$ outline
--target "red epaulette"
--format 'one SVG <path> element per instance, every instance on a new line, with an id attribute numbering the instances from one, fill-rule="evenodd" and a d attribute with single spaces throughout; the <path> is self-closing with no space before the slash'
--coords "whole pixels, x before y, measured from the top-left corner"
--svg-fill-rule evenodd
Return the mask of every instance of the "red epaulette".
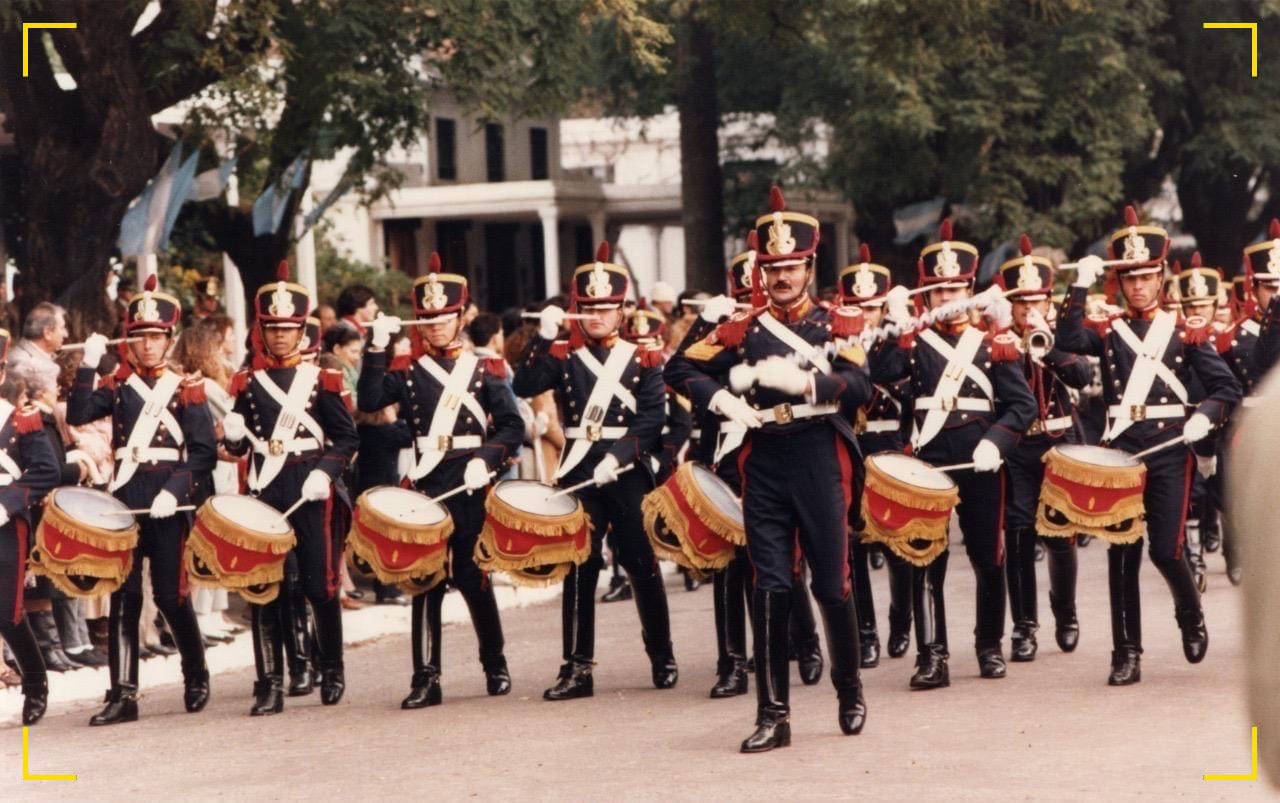
<path id="1" fill-rule="evenodd" d="M 1224 355 L 1230 352 L 1233 342 L 1235 339 L 1237 326 L 1234 325 L 1224 330 L 1214 334 L 1216 351 Z"/>
<path id="2" fill-rule="evenodd" d="M 334 369 L 321 369 L 320 378 L 320 386 L 324 390 L 340 394 L 346 392 L 345 382 L 341 371 Z"/>
<path id="3" fill-rule="evenodd" d="M 1190 316 L 1183 323 L 1183 339 L 1187 345 L 1197 346 L 1207 344 L 1213 333 L 1208 319 L 1201 316 Z"/>
<path id="4" fill-rule="evenodd" d="M 251 373 L 249 369 L 241 369 L 234 374 L 229 384 L 228 392 L 233 398 L 239 396 L 248 386 L 251 377 Z"/>
<path id="5" fill-rule="evenodd" d="M 898 347 L 905 350 L 909 350 L 914 347 L 915 339 L 915 331 L 907 331 L 900 334 L 898 341 Z"/>
<path id="6" fill-rule="evenodd" d="M 181 401 L 184 405 L 205 403 L 207 400 L 205 388 L 202 380 L 188 380 L 183 382 L 181 389 Z"/>
<path id="7" fill-rule="evenodd" d="M 736 348 L 742 344 L 749 325 L 763 310 L 752 310 L 737 313 L 727 321 L 717 326 L 713 333 L 713 344 L 720 345 L 727 348 Z"/>
<path id="8" fill-rule="evenodd" d="M 831 331 L 833 336 L 839 338 L 850 338 L 861 334 L 865 325 L 865 318 L 860 308 L 843 306 L 831 310 Z"/>
<path id="9" fill-rule="evenodd" d="M 99 378 L 99 387 L 114 390 L 119 386 L 114 373 L 103 376 Z"/>
<path id="10" fill-rule="evenodd" d="M 642 349 L 639 353 L 639 357 L 640 363 L 643 368 L 649 368 L 662 367 L 665 361 L 664 353 L 662 348 L 657 346 Z"/>
<path id="11" fill-rule="evenodd" d="M 398 355 L 392 359 L 387 370 L 393 372 L 405 372 L 410 370 L 413 360 L 412 355 Z"/>
<path id="12" fill-rule="evenodd" d="M 504 359 L 500 357 L 492 357 L 483 359 L 482 369 L 496 378 L 505 380 L 507 377 L 506 363 Z"/>
<path id="13" fill-rule="evenodd" d="M 1084 326 L 1096 332 L 1101 338 L 1105 338 L 1109 335 L 1111 327 L 1111 322 L 1115 317 L 1109 316 L 1103 319 L 1085 318 L 1083 322 Z"/>
<path id="14" fill-rule="evenodd" d="M 15 432 L 19 435 L 28 434 L 33 432 L 40 431 L 43 427 L 43 423 L 39 408 L 32 406 L 28 406 L 13 413 L 13 417 Z"/>
<path id="15" fill-rule="evenodd" d="M 558 340 L 553 342 L 550 351 L 550 355 L 554 358 L 560 360 L 566 360 L 569 356 L 569 340 Z"/>
<path id="16" fill-rule="evenodd" d="M 1018 338 L 1008 330 L 997 333 L 993 332 L 987 334 L 986 339 L 990 356 L 992 362 L 1009 362 L 1018 360 L 1021 355 L 1018 346 Z"/>

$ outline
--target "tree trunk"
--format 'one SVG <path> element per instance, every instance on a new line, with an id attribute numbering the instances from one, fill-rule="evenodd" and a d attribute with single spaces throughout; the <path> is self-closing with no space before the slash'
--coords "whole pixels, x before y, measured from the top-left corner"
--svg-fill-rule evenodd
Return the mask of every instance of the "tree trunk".
<path id="1" fill-rule="evenodd" d="M 1195 171 L 1192 166 L 1184 165 L 1178 179 L 1178 195 L 1183 215 L 1184 228 L 1195 237 L 1204 265 L 1221 268 L 1226 277 L 1236 276 L 1241 270 L 1242 250 L 1268 221 L 1272 205 L 1268 204 L 1261 221 L 1249 219 L 1249 212 L 1255 201 L 1255 194 L 1249 187 L 1253 169 L 1250 165 L 1235 165 L 1231 169 L 1218 164 L 1213 171 Z"/>
<path id="2" fill-rule="evenodd" d="M 710 26 L 697 16 L 696 4 L 677 26 L 675 51 L 676 101 L 680 124 L 682 220 L 684 239 L 686 288 L 723 292 L 725 281 L 723 176 L 720 161 L 718 130 L 720 121 L 715 70 L 715 38 Z"/>

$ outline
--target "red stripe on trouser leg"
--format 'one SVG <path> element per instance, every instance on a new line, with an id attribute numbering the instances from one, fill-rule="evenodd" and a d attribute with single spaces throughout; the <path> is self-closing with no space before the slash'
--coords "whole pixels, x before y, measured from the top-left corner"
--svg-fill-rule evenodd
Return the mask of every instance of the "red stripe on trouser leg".
<path id="1" fill-rule="evenodd" d="M 325 562 L 324 567 L 326 574 L 326 587 L 328 594 L 328 598 L 332 599 L 337 593 L 341 581 L 340 574 L 340 567 L 333 562 L 332 530 L 333 490 L 324 501 L 323 528 Z"/>
<path id="2" fill-rule="evenodd" d="M 853 483 L 853 467 L 850 453 L 841 436 L 838 432 L 833 435 L 835 449 L 840 470 L 840 479 L 843 502 L 843 510 L 847 512 L 850 508 L 852 503 Z M 842 596 L 846 599 L 852 591 L 852 582 L 851 567 L 849 557 L 848 526 L 841 527 L 842 543 L 841 553 L 844 557 L 843 562 Z"/>
<path id="3" fill-rule="evenodd" d="M 1001 468 L 999 478 L 999 486 L 997 527 L 995 548 L 996 552 L 995 559 L 997 566 L 1003 566 L 1005 557 L 1005 530 L 1004 526 L 1005 514 L 1005 502 L 1006 484 L 1005 469 Z"/>
<path id="4" fill-rule="evenodd" d="M 17 551 L 16 556 L 16 575 L 15 602 L 12 617 L 12 624 L 16 626 L 21 622 L 25 614 L 24 607 L 24 594 L 28 531 L 27 522 L 20 518 L 15 520 L 15 535 Z"/>
<path id="5" fill-rule="evenodd" d="M 741 485 L 740 490 L 740 498 L 745 501 L 747 490 L 747 482 L 746 463 L 751 451 L 752 446 L 750 438 L 747 438 L 743 446 L 740 447 L 737 459 L 738 471 Z M 754 563 L 751 561 L 748 553 L 748 562 L 751 567 L 753 584 L 758 580 Z"/>
<path id="6" fill-rule="evenodd" d="M 1194 454 L 1188 450 L 1184 465 L 1185 480 L 1184 485 L 1184 492 L 1176 532 L 1175 550 L 1174 555 L 1175 559 L 1182 559 L 1185 542 L 1185 527 L 1189 504 L 1189 500 L 1194 478 Z"/>

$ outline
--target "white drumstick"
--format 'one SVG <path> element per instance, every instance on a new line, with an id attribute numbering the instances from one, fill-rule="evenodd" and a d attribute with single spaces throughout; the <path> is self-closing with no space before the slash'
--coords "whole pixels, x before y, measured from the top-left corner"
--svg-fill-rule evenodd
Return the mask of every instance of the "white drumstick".
<path id="1" fill-rule="evenodd" d="M 141 508 L 139 509 L 111 510 L 106 512 L 112 515 L 150 515 L 150 508 Z M 175 508 L 175 511 L 179 512 L 196 510 L 197 505 L 180 505 Z"/>
<path id="2" fill-rule="evenodd" d="M 1154 446 L 1132 455 L 1136 459 L 1140 459 L 1165 449 L 1185 442 L 1183 438 L 1180 436 L 1165 441 Z"/>
<path id="3" fill-rule="evenodd" d="M 687 299 L 679 303 L 682 305 L 697 306 L 703 306 L 712 299 Z M 753 309 L 752 305 L 748 303 L 738 302 L 733 305 L 738 309 Z"/>
<path id="4" fill-rule="evenodd" d="M 596 484 L 595 478 L 592 478 L 563 489 L 551 494 L 547 498 L 548 500 L 557 498 L 577 491 Z M 617 470 L 614 474 L 619 475 L 628 471 L 634 467 L 634 462 Z"/>
<path id="5" fill-rule="evenodd" d="M 465 483 L 455 488 L 429 500 L 434 503 L 438 503 L 461 493 L 469 490 Z M 496 475 L 496 471 L 490 471 L 487 477 L 492 478 Z"/>
<path id="6" fill-rule="evenodd" d="M 126 337 L 122 338 L 110 339 L 106 341 L 106 345 L 113 345 L 121 343 L 129 343 L 139 341 L 143 339 L 139 337 Z M 85 342 L 79 342 L 61 345 L 58 351 L 83 349 L 86 344 Z"/>
<path id="7" fill-rule="evenodd" d="M 586 320 L 594 318 L 596 316 L 574 313 L 566 313 L 563 317 L 564 320 Z M 522 319 L 541 320 L 542 316 L 538 313 L 522 313 Z"/>
<path id="8" fill-rule="evenodd" d="M 933 467 L 935 470 L 944 472 L 966 470 L 970 470 L 974 468 L 975 464 L 974 462 L 969 462 L 967 463 L 955 464 L 944 466 Z"/>
<path id="9" fill-rule="evenodd" d="M 286 510 L 280 514 L 276 521 L 277 524 L 286 521 L 290 515 L 308 501 L 305 497 L 300 497 L 295 503 Z"/>
<path id="10" fill-rule="evenodd" d="M 1120 265 L 1127 265 L 1140 264 L 1132 260 L 1127 260 L 1122 259 L 1118 260 L 1103 260 L 1100 264 L 1104 267 L 1108 267 Z M 1056 270 L 1074 270 L 1079 266 L 1080 262 L 1071 262 L 1058 265 Z"/>

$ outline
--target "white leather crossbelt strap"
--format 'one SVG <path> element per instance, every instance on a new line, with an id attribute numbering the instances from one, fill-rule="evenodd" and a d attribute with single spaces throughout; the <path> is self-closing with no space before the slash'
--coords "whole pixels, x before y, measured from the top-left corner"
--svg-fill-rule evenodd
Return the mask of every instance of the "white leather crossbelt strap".
<path id="1" fill-rule="evenodd" d="M 572 352 L 594 376 L 594 381 L 583 412 L 583 424 L 579 427 L 570 427 L 564 431 L 571 442 L 562 455 L 562 459 L 555 476 L 556 480 L 564 477 L 585 458 L 593 442 L 604 439 L 616 439 L 625 436 L 626 428 L 614 427 L 608 428 L 612 430 L 623 429 L 622 435 L 605 436 L 603 424 L 607 411 L 613 398 L 617 398 L 631 412 L 636 412 L 636 401 L 633 394 L 622 386 L 622 376 L 638 349 L 634 344 L 619 340 L 612 348 L 604 363 L 600 363 L 585 346 Z M 576 430 L 581 434 L 573 435 Z"/>
<path id="2" fill-rule="evenodd" d="M 1124 320 L 1113 320 L 1112 329 L 1126 346 L 1134 352 L 1136 358 L 1119 403 L 1108 408 L 1108 425 L 1102 437 L 1103 442 L 1109 442 L 1118 437 L 1136 422 L 1149 417 L 1173 417 L 1173 415 L 1149 415 L 1148 411 L 1171 406 L 1179 407 L 1178 415 L 1182 414 L 1181 405 L 1145 405 L 1157 377 L 1162 380 L 1184 406 L 1188 397 L 1187 390 L 1171 368 L 1162 361 L 1176 328 L 1176 320 L 1172 313 L 1161 310 L 1155 314 L 1145 337 L 1140 339 Z"/>
<path id="3" fill-rule="evenodd" d="M 1178 418 L 1185 415 L 1186 407 L 1181 404 L 1162 404 L 1158 405 L 1110 405 L 1107 412 L 1109 419 L 1126 420 L 1132 423 L 1148 419 L 1159 419 Z"/>
<path id="4" fill-rule="evenodd" d="M 10 485 L 23 474 L 22 470 L 6 450 L 0 449 L 0 487 Z M 0 429 L 4 428 L 15 410 L 14 404 L 0 398 Z"/>
<path id="5" fill-rule="evenodd" d="M 279 409 L 270 439 L 264 444 L 257 438 L 253 439 L 255 451 L 264 457 L 259 468 L 250 460 L 249 487 L 254 490 L 260 490 L 268 486 L 280 472 L 290 454 L 296 454 L 321 447 L 324 437 L 323 430 L 307 410 L 307 406 L 320 374 L 320 369 L 312 364 L 304 363 L 297 366 L 288 392 L 283 391 L 263 370 L 254 371 L 253 378 L 278 405 Z M 311 438 L 296 438 L 297 429 L 300 425 L 312 434 Z"/>
<path id="6" fill-rule="evenodd" d="M 823 374 L 830 374 L 832 370 L 831 364 L 820 347 L 808 342 L 768 312 L 757 316 L 756 321 L 768 332 L 786 345 L 794 352 L 803 357 Z"/>
<path id="7" fill-rule="evenodd" d="M 161 424 L 167 427 L 171 436 L 180 447 L 184 443 L 180 425 L 169 410 L 168 406 L 182 379 L 181 375 L 173 371 L 166 371 L 156 380 L 155 385 L 150 387 L 135 373 L 130 375 L 126 381 L 126 386 L 138 394 L 143 402 L 143 409 L 135 422 L 123 449 L 117 449 L 115 472 L 108 489 L 113 491 L 125 485 L 134 475 L 140 462 L 134 458 L 150 445 Z"/>
<path id="8" fill-rule="evenodd" d="M 925 329 L 916 336 L 948 362 L 931 396 L 915 399 L 915 409 L 927 411 L 923 422 L 917 425 L 913 424 L 912 445 L 917 451 L 929 443 L 941 430 L 952 410 L 966 409 L 959 406 L 962 401 L 968 406 L 980 400 L 957 396 L 966 378 L 971 379 L 987 397 L 987 408 L 969 407 L 972 411 L 989 410 L 994 393 L 989 379 L 973 362 L 986 334 L 974 327 L 969 327 L 963 332 L 954 348 L 932 329 Z"/>
<path id="9" fill-rule="evenodd" d="M 1073 423 L 1072 417 L 1068 415 L 1033 421 L 1025 434 L 1032 436 L 1047 433 L 1054 434 L 1065 430 L 1071 427 Z"/>
<path id="10" fill-rule="evenodd" d="M 428 355 L 423 355 L 417 362 L 441 387 L 440 395 L 426 435 L 415 440 L 419 456 L 408 475 L 413 481 L 426 476 L 436 468 L 450 449 L 477 448 L 483 443 L 478 436 L 469 436 L 481 441 L 472 446 L 463 446 L 458 438 L 452 437 L 462 407 L 466 407 L 483 427 L 487 417 L 484 408 L 470 391 L 469 387 L 479 359 L 472 353 L 463 353 L 457 359 L 451 371 L 447 371 Z"/>
<path id="11" fill-rule="evenodd" d="M 145 462 L 155 463 L 160 462 L 171 462 L 181 460 L 181 451 L 176 448 L 150 447 L 122 447 L 115 450 L 115 457 L 119 460 L 129 459 L 138 464 Z"/>

